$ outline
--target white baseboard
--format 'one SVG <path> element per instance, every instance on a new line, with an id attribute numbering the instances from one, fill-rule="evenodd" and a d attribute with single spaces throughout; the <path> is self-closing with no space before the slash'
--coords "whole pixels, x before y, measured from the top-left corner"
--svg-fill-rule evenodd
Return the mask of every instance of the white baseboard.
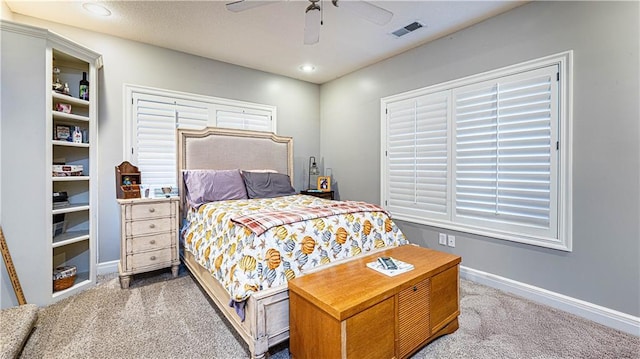
<path id="1" fill-rule="evenodd" d="M 119 260 L 115 260 L 113 261 L 98 263 L 97 268 L 97 275 L 109 274 L 110 273 L 118 272 L 118 266 Z"/>
<path id="2" fill-rule="evenodd" d="M 591 303 L 527 284 L 485 272 L 462 266 L 460 268 L 460 276 L 465 279 L 485 285 L 511 293 L 539 303 L 547 305 L 593 321 L 601 324 L 636 336 L 640 336 L 640 318 Z"/>

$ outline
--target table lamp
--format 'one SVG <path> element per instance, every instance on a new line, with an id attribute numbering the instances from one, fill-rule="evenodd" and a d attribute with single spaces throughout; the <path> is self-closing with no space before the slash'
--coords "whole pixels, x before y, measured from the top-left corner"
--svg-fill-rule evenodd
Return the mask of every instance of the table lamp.
<path id="1" fill-rule="evenodd" d="M 319 175 L 319 170 L 317 166 L 315 157 L 311 156 L 309 160 L 309 178 L 308 189 L 317 189 L 317 179 Z"/>

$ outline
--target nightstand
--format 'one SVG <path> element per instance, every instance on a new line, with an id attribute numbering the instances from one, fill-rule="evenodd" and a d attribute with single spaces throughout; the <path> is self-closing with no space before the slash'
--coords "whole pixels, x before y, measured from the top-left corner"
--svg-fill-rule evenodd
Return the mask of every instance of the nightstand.
<path id="1" fill-rule="evenodd" d="M 129 287 L 130 280 L 133 274 L 171 267 L 173 276 L 177 277 L 179 264 L 178 227 L 178 196 L 169 198 L 152 198 L 118 199 L 121 215 L 121 253 L 119 266 L 119 271 L 121 288 L 125 289 Z"/>
<path id="2" fill-rule="evenodd" d="M 334 200 L 334 191 L 325 191 L 321 192 L 304 190 L 299 193 L 301 194 L 308 195 L 317 197 L 332 200 Z"/>

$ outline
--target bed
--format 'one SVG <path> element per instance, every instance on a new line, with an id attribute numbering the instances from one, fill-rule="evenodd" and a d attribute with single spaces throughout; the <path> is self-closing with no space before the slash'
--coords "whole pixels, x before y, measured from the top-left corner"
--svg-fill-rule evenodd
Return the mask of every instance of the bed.
<path id="1" fill-rule="evenodd" d="M 288 279 L 326 268 L 351 259 L 355 256 L 406 243 L 404 236 L 386 214 L 377 210 L 377 206 L 364 203 L 330 201 L 324 199 L 292 193 L 276 197 L 262 198 L 261 188 L 252 186 L 251 178 L 286 179 L 289 183 L 284 186 L 292 190 L 293 166 L 293 140 L 289 137 L 278 136 L 271 133 L 213 128 L 201 130 L 178 130 L 178 164 L 177 169 L 180 198 L 181 218 L 184 223 L 181 230 L 182 259 L 189 271 L 247 344 L 253 358 L 264 358 L 269 348 L 289 338 Z M 211 198 L 197 197 L 192 176 L 196 174 L 234 174 L 239 170 L 245 182 L 249 199 L 239 198 L 210 202 Z M 285 212 L 284 221 L 258 221 L 261 215 Z M 232 256 L 236 261 L 227 262 Z M 347 236 L 351 242 L 345 243 Z"/>

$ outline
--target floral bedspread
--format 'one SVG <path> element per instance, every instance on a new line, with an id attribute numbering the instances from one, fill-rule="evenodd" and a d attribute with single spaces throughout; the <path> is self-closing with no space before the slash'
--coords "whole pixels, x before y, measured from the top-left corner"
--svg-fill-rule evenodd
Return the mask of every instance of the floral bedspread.
<path id="1" fill-rule="evenodd" d="M 253 293 L 260 290 L 279 286 L 301 274 L 306 269 L 363 253 L 376 248 L 406 244 L 407 240 L 397 226 L 384 211 L 369 211 L 334 215 L 275 226 L 258 235 L 248 228 L 231 220 L 235 217 L 268 211 L 299 210 L 301 206 L 318 207 L 335 205 L 335 201 L 302 195 L 293 195 L 274 198 L 222 201 L 209 203 L 187 213 L 186 222 L 181 231 L 184 246 L 226 289 L 234 301 L 243 301 Z"/>

